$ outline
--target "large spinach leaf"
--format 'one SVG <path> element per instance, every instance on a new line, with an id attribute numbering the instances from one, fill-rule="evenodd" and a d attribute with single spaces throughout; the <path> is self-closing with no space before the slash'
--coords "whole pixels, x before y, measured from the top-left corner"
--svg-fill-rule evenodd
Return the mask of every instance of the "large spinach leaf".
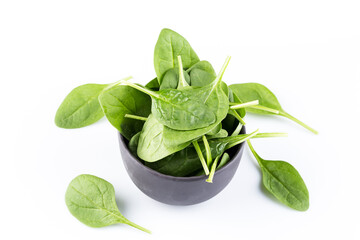
<path id="1" fill-rule="evenodd" d="M 199 62 L 199 58 L 186 39 L 179 34 L 169 29 L 163 29 L 160 33 L 159 37 L 155 46 L 154 55 L 154 65 L 156 74 L 160 85 L 161 85 L 164 75 L 169 69 L 176 68 L 178 67 L 178 61 L 177 56 L 181 56 L 183 64 L 183 68 L 187 69 L 196 63 Z"/>

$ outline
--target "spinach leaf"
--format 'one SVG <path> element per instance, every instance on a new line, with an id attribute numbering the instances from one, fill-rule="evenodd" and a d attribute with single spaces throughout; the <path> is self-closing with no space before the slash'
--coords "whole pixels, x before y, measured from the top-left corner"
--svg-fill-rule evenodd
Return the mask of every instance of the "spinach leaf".
<path id="1" fill-rule="evenodd" d="M 110 88 L 106 90 L 99 96 L 99 100 L 104 113 L 108 120 L 126 139 L 130 140 L 132 136 L 141 131 L 144 124 L 144 121 L 130 119 L 125 117 L 126 114 L 132 114 L 140 116 L 146 117 L 150 114 L 151 110 L 151 99 L 148 95 L 129 86 L 119 85 Z"/>
<path id="2" fill-rule="evenodd" d="M 109 85 L 105 84 L 86 84 L 78 87 L 74 89 L 68 94 L 59 107 L 56 113 L 55 119 L 55 123 L 58 127 L 71 129 L 84 127 L 92 124 L 96 122 L 101 119 L 104 115 L 98 101 L 98 97 L 101 92 Z"/>
<path id="3" fill-rule="evenodd" d="M 225 129 L 221 129 L 219 132 L 213 135 L 210 135 L 206 134 L 208 135 L 207 139 L 209 140 L 210 139 L 220 138 L 224 138 L 228 136 L 228 133 Z"/>
<path id="4" fill-rule="evenodd" d="M 286 162 L 282 161 L 270 161 L 262 159 L 255 151 L 249 140 L 248 143 L 251 151 L 257 160 L 262 172 L 263 182 L 266 189 L 271 193 L 280 201 L 290 207 L 297 210 L 302 211 L 306 211 L 309 207 L 309 194 L 306 186 L 303 180 L 297 170 L 293 166 Z"/>
<path id="5" fill-rule="evenodd" d="M 218 165 L 216 169 L 217 170 L 221 168 L 227 164 L 230 160 L 230 158 L 229 154 L 225 152 L 222 157 L 219 164 Z"/>
<path id="6" fill-rule="evenodd" d="M 83 223 L 91 227 L 102 227 L 119 223 L 127 224 L 146 232 L 151 233 L 150 231 L 126 219 L 119 211 L 115 199 L 115 192 L 113 186 L 105 180 L 92 175 L 83 174 L 78 176 L 72 180 L 67 189 L 65 197 L 66 205 L 73 216 Z"/>
<path id="7" fill-rule="evenodd" d="M 213 82 L 216 78 L 216 73 L 211 64 L 207 61 L 201 61 L 199 62 L 198 62 L 188 69 L 185 71 L 189 74 L 191 81 L 191 86 L 200 86 L 200 87 L 208 85 Z"/>
<path id="8" fill-rule="evenodd" d="M 165 72 L 172 68 L 177 68 L 178 64 L 177 56 L 181 56 L 183 62 L 183 66 L 186 70 L 196 63 L 199 62 L 199 58 L 186 39 L 179 34 L 169 29 L 163 29 L 160 33 L 159 37 L 155 46 L 154 55 L 154 65 L 156 74 L 160 85 L 161 85 Z"/>
<path id="9" fill-rule="evenodd" d="M 229 86 L 232 90 L 239 98 L 243 102 L 248 102 L 254 100 L 259 100 L 259 106 L 252 106 L 245 109 L 249 112 L 260 114 L 273 114 L 282 116 L 287 118 L 299 124 L 310 131 L 316 134 L 318 133 L 317 131 L 307 125 L 286 112 L 284 111 L 275 95 L 267 88 L 265 86 L 258 83 L 246 83 L 242 84 L 234 84 Z"/>
<path id="10" fill-rule="evenodd" d="M 218 133 L 219 133 L 222 128 L 222 124 L 220 122 L 219 124 L 215 126 L 212 130 L 207 133 L 206 135 L 211 136 L 209 135 L 214 135 Z"/>
<path id="11" fill-rule="evenodd" d="M 157 79 L 158 78 L 155 78 L 153 79 L 146 84 L 145 87 L 149 89 L 154 91 L 158 91 L 160 87 L 159 83 Z"/>
<path id="12" fill-rule="evenodd" d="M 139 132 L 135 134 L 130 140 L 128 146 L 131 153 L 135 156 L 137 156 L 137 150 L 140 134 L 142 132 Z"/>
<path id="13" fill-rule="evenodd" d="M 123 83 L 147 94 L 151 96 L 152 102 L 151 111 L 156 118 L 163 124 L 173 129 L 180 130 L 191 130 L 208 126 L 216 121 L 215 113 L 213 112 L 214 108 L 211 108 L 204 103 L 205 102 L 195 98 L 195 91 L 189 87 L 181 90 L 175 89 L 166 89 L 155 92 L 129 82 L 124 81 Z"/>
<path id="14" fill-rule="evenodd" d="M 183 177 L 191 175 L 193 173 L 202 169 L 202 165 L 200 161 L 197 153 L 194 147 L 190 145 L 190 146 L 177 152 L 166 157 L 165 158 L 155 162 L 144 162 L 144 164 L 152 169 L 164 174 L 172 176 Z"/>

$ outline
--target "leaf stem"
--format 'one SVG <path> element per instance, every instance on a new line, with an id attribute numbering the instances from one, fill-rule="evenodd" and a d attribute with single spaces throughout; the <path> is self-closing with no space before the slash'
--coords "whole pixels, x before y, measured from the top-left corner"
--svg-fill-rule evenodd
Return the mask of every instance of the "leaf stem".
<path id="1" fill-rule="evenodd" d="M 232 113 L 234 114 L 236 119 L 243 125 L 247 124 L 245 122 L 238 113 L 238 112 L 234 110 L 229 110 L 234 112 Z"/>
<path id="2" fill-rule="evenodd" d="M 177 89 L 182 89 L 187 86 L 188 86 L 190 85 L 186 82 L 183 71 L 183 67 L 182 62 L 180 54 L 178 57 L 177 55 L 179 67 L 179 80 Z"/>
<path id="3" fill-rule="evenodd" d="M 261 168 L 262 165 L 261 160 L 262 160 L 260 156 L 257 154 L 252 145 L 250 141 L 251 140 L 247 140 L 248 145 L 251 151 L 255 157 L 257 161 Z"/>
<path id="4" fill-rule="evenodd" d="M 231 135 L 232 136 L 240 135 L 239 134 L 242 128 L 243 125 L 240 121 L 237 127 Z"/>
<path id="5" fill-rule="evenodd" d="M 248 107 L 256 105 L 260 104 L 259 103 L 259 101 L 257 100 L 252 101 L 248 102 L 235 105 L 231 106 L 230 105 L 230 109 L 234 110 L 237 109 Z"/>
<path id="6" fill-rule="evenodd" d="M 254 105 L 256 106 L 252 106 L 248 107 L 251 108 L 265 111 L 270 112 L 275 114 L 279 114 L 281 112 L 275 109 L 270 108 L 260 105 Z"/>
<path id="7" fill-rule="evenodd" d="M 129 76 L 127 77 L 126 77 L 120 80 L 113 83 L 108 84 L 108 86 L 106 87 L 101 91 L 100 96 L 101 94 L 102 93 L 109 89 L 122 83 L 125 81 L 127 81 L 133 78 L 131 77 L 133 76 Z"/>
<path id="8" fill-rule="evenodd" d="M 143 117 L 135 115 L 129 114 L 125 114 L 125 116 L 124 117 L 138 120 L 147 121 L 147 118 L 145 117 Z"/>
<path id="9" fill-rule="evenodd" d="M 197 141 L 198 140 L 196 140 L 192 142 L 197 153 L 201 162 L 203 168 L 206 175 L 209 175 L 209 171 L 208 167 L 206 163 L 203 155 L 199 145 Z"/>
<path id="10" fill-rule="evenodd" d="M 207 164 L 208 167 L 210 167 L 212 160 L 211 152 L 209 144 L 207 139 L 205 135 L 202 136 L 204 137 L 202 137 L 206 152 Z"/>
<path id="11" fill-rule="evenodd" d="M 220 71 L 215 80 L 211 83 L 212 85 L 212 87 L 209 94 L 206 98 L 204 102 L 206 102 L 209 97 L 216 87 L 221 81 L 225 71 L 228 65 L 231 58 L 232 57 L 228 56 L 225 61 L 225 62 L 222 67 Z"/>
<path id="12" fill-rule="evenodd" d="M 253 137 L 258 134 L 259 130 L 260 129 L 257 129 L 246 137 L 237 141 L 233 142 L 227 146 L 226 145 L 226 150 L 239 144 Z M 240 134 L 239 136 L 241 136 Z"/>
<path id="13" fill-rule="evenodd" d="M 259 133 L 252 138 L 261 138 L 276 137 L 288 137 L 288 134 L 286 133 L 279 132 L 276 132 L 272 133 Z"/>
<path id="14" fill-rule="evenodd" d="M 148 89 L 142 87 L 136 84 L 130 82 L 124 81 L 120 82 L 122 83 L 129 86 L 134 88 L 153 97 L 158 98 L 160 98 L 160 95 L 156 93 L 155 92 Z"/>
<path id="15" fill-rule="evenodd" d="M 214 173 L 215 173 L 218 161 L 220 157 L 221 156 L 217 156 L 214 161 L 211 167 L 211 169 L 208 179 L 207 178 L 206 182 L 211 183 L 213 182 Z"/>
<path id="16" fill-rule="evenodd" d="M 151 234 L 151 231 L 134 223 L 129 220 L 125 218 L 123 219 L 123 223 L 127 224 L 133 227 L 148 233 Z"/>
<path id="17" fill-rule="evenodd" d="M 280 115 L 285 117 L 297 123 L 307 129 L 315 134 L 319 134 L 317 133 L 319 132 L 309 126 L 298 119 L 294 117 L 286 112 L 282 111 L 281 113 L 280 111 Z"/>

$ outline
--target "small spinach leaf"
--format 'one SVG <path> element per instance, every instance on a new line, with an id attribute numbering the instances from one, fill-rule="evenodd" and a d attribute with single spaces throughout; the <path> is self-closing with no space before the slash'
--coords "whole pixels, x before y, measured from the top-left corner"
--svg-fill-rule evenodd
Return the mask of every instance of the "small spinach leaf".
<path id="1" fill-rule="evenodd" d="M 159 83 L 157 79 L 158 78 L 155 78 L 153 79 L 146 84 L 145 87 L 149 89 L 154 91 L 158 91 L 160 87 Z"/>
<path id="2" fill-rule="evenodd" d="M 213 82 L 216 78 L 216 73 L 211 64 L 207 61 L 201 61 L 199 62 L 198 62 L 188 69 L 185 71 L 189 74 L 191 81 L 191 86 L 198 86 L 200 87 L 208 85 Z"/>
<path id="3" fill-rule="evenodd" d="M 130 140 L 132 136 L 141 131 L 144 124 L 144 122 L 140 120 L 136 120 L 125 118 L 125 114 L 132 114 L 140 116 L 146 117 L 150 114 L 151 110 L 151 99 L 148 95 L 129 86 L 119 85 L 110 88 L 106 90 L 99 96 L 99 100 L 102 108 L 108 120 L 126 139 Z"/>
<path id="4" fill-rule="evenodd" d="M 280 201 L 290 207 L 297 210 L 302 211 L 306 211 L 309 207 L 309 193 L 307 188 L 303 180 L 297 170 L 290 164 L 286 162 L 282 161 L 270 161 L 262 159 L 255 151 L 249 140 L 248 143 L 251 151 L 257 160 L 262 172 L 263 179 L 263 183 L 266 189 L 276 197 Z"/>
<path id="5" fill-rule="evenodd" d="M 309 126 L 297 119 L 291 115 L 284 111 L 275 95 L 266 87 L 264 85 L 257 83 L 246 83 L 242 84 L 234 84 L 229 86 L 232 90 L 242 102 L 248 102 L 254 100 L 259 100 L 259 105 L 246 108 L 246 111 L 259 114 L 273 114 L 282 116 L 287 118 L 297 123 L 315 134 L 319 133 Z"/>
<path id="6" fill-rule="evenodd" d="M 105 180 L 92 175 L 83 174 L 78 176 L 72 180 L 67 189 L 65 197 L 66 205 L 73 216 L 83 223 L 91 227 L 102 227 L 119 223 L 127 224 L 146 232 L 151 233 L 150 231 L 126 219 L 119 211 L 115 199 L 115 192 L 113 186 Z"/>
<path id="7" fill-rule="evenodd" d="M 186 39 L 179 34 L 169 29 L 163 29 L 160 33 L 159 37 L 155 46 L 154 55 L 154 65 L 156 74 L 160 85 L 161 85 L 164 75 L 169 69 L 178 67 L 178 61 L 177 56 L 181 56 L 183 64 L 183 68 L 187 69 L 196 63 L 199 62 L 199 58 Z"/>
<path id="8" fill-rule="evenodd" d="M 74 89 L 68 94 L 59 107 L 56 113 L 55 119 L 55 123 L 58 127 L 71 129 L 84 127 L 92 124 L 96 122 L 101 119 L 104 115 L 99 104 L 98 99 L 99 94 L 109 85 L 105 84 L 86 84 L 78 87 Z"/>
<path id="9" fill-rule="evenodd" d="M 230 160 L 230 158 L 229 154 L 225 152 L 222 157 L 219 164 L 218 165 L 216 169 L 217 170 L 221 168 L 227 164 Z"/>

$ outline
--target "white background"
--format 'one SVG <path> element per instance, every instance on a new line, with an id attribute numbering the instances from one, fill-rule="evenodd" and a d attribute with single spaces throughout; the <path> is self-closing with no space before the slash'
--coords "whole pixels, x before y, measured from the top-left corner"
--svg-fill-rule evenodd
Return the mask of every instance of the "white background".
<path id="1" fill-rule="evenodd" d="M 1 83 L 0 166 L 0 239 L 214 239 L 218 237 L 222 239 L 359 239 L 359 175 L 360 160 L 359 156 L 360 28 L 360 1 L 208 1 L 24 1 L 0 1 L 0 79 Z M 278 117 L 246 116 L 248 130 L 283 131 L 290 133 L 288 138 L 256 140 L 253 144 L 264 159 L 284 159 L 296 167 L 307 184 L 310 194 L 310 209 L 306 212 L 298 212 L 280 204 L 260 188 L 261 177 L 255 161 L 246 150 L 235 177 L 225 190 L 211 200 L 194 206 L 182 207 L 164 205 L 149 198 L 137 189 L 126 173 L 120 156 L 116 130 L 104 119 L 93 125 L 79 130 L 66 130 L 55 127 L 54 115 L 63 98 L 76 86 L 87 83 L 110 83 L 130 75 L 134 76 L 136 82 L 144 84 L 155 76 L 153 68 L 153 49 L 160 31 L 164 26 L 173 29 L 186 37 L 201 59 L 210 61 L 218 72 L 227 54 L 233 57 L 223 80 L 229 83 L 258 82 L 265 84 L 276 94 L 284 109 L 319 131 L 320 135 L 314 135 L 288 120 Z M 89 172 L 105 179 L 114 184 L 119 209 L 129 219 L 153 231 L 152 236 L 125 225 L 119 225 L 98 229 L 92 229 L 82 224 L 69 213 L 64 202 L 64 194 L 68 184 L 76 175 Z"/>

